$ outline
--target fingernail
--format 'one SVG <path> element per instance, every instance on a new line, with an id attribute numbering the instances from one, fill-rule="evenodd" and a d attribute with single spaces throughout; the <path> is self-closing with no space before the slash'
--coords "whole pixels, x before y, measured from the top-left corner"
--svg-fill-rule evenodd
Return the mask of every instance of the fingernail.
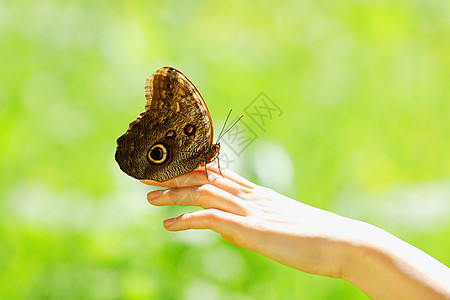
<path id="1" fill-rule="evenodd" d="M 156 190 L 154 191 L 153 191 L 149 193 L 148 192 L 147 199 L 150 200 L 148 201 L 153 200 L 159 197 L 164 191 L 165 190 Z"/>
<path id="2" fill-rule="evenodd" d="M 177 220 L 177 218 L 172 218 L 165 220 L 163 223 L 165 227 L 169 227 L 174 224 Z"/>

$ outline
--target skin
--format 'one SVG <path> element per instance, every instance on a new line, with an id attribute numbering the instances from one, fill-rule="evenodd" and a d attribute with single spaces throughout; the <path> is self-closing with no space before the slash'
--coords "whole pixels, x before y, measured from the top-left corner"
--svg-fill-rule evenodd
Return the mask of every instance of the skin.
<path id="1" fill-rule="evenodd" d="M 149 203 L 156 206 L 179 205 L 199 206 L 205 210 L 185 214 L 164 221 L 164 227 L 171 232 L 192 229 L 210 229 L 220 234 L 227 241 L 235 245 L 255 252 L 283 264 L 305 272 L 336 278 L 341 278 L 353 284 L 372 299 L 450 299 L 450 269 L 422 251 L 384 231 L 372 225 L 345 217 L 307 205 L 279 194 L 267 188 L 256 185 L 228 170 L 222 170 L 223 178 L 217 170 L 208 166 L 208 179 L 203 168 L 162 183 L 149 180 L 140 180 L 146 184 L 168 188 L 169 189 L 152 191 L 147 196 Z"/>

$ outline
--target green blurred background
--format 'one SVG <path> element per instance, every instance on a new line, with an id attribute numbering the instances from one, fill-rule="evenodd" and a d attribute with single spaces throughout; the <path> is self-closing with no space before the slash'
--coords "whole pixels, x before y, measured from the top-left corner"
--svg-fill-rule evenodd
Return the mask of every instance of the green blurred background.
<path id="1" fill-rule="evenodd" d="M 346 282 L 302 273 L 226 243 L 215 232 L 203 231 L 172 233 L 163 230 L 162 221 L 191 209 L 152 207 L 146 202 L 146 194 L 150 189 L 120 171 L 114 160 L 116 139 L 144 108 L 144 80 L 159 67 L 168 65 L 179 69 L 193 81 L 206 100 L 217 130 L 231 107 L 237 115 L 262 91 L 284 111 L 282 115 L 270 121 L 263 130 L 254 129 L 258 137 L 230 167 L 246 177 L 311 205 L 369 222 L 387 230 L 450 265 L 450 2 L 445 0 L 415 1 L 400 0 L 362 1 L 84 1 L 10 1 L 0 0 L 0 299 L 365 299 L 364 294 Z"/>

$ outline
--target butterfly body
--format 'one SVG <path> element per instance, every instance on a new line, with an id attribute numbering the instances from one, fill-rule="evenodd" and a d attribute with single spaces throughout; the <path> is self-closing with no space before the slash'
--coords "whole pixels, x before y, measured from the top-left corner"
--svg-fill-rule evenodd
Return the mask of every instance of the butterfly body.
<path id="1" fill-rule="evenodd" d="M 189 172 L 214 160 L 217 156 L 221 144 L 213 144 L 213 129 L 210 114 L 200 94 L 192 83 L 179 71 L 169 67 L 164 67 L 159 69 L 147 79 L 145 87 L 145 94 L 147 101 L 145 107 L 145 112 L 141 113 L 129 126 L 128 131 L 118 139 L 115 157 L 122 171 L 137 179 L 149 179 L 162 182 Z"/>

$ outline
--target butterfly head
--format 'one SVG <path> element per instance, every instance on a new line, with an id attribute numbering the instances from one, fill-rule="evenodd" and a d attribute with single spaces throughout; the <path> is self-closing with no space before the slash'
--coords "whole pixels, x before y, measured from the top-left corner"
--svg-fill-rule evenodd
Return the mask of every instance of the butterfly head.
<path id="1" fill-rule="evenodd" d="M 220 149 L 220 143 L 215 143 L 217 144 L 213 144 L 209 150 L 206 156 L 206 162 L 208 163 L 213 161 L 216 160 L 219 155 Z"/>

